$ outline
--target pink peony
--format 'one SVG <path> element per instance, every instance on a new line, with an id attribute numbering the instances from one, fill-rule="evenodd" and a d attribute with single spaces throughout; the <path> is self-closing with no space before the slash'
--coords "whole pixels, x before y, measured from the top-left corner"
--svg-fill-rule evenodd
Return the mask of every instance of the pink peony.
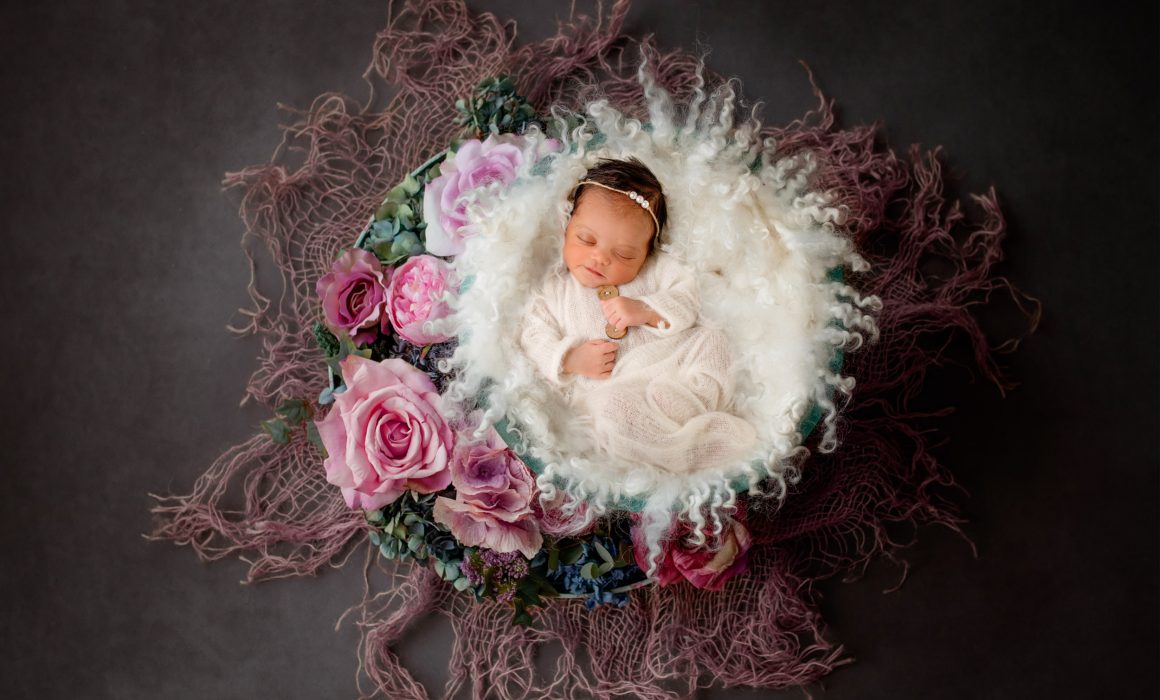
<path id="1" fill-rule="evenodd" d="M 744 511 L 740 511 L 725 525 L 716 550 L 706 545 L 696 548 L 688 546 L 685 540 L 691 530 L 687 525 L 679 529 L 677 538 L 665 544 L 655 577 L 658 584 L 662 586 L 685 579 L 698 588 L 714 591 L 722 589 L 728 580 L 748 569 L 748 552 L 752 543 L 751 534 L 743 523 Z M 635 526 L 632 532 L 635 558 L 639 562 L 647 562 L 648 549 L 641 532 Z M 647 564 L 642 564 L 641 569 L 648 569 Z"/>
<path id="2" fill-rule="evenodd" d="M 530 560 L 542 547 L 543 537 L 537 525 L 532 504 L 536 496 L 534 480 L 529 470 L 494 434 L 488 443 L 462 447 L 457 452 L 451 466 L 451 479 L 457 491 L 456 500 L 441 497 L 436 500 L 433 511 L 434 520 L 443 525 L 465 546 L 484 547 L 503 553 L 518 551 Z"/>
<path id="3" fill-rule="evenodd" d="M 447 487 L 451 480 L 449 464 L 454 448 L 454 434 L 439 412 L 440 398 L 434 385 L 424 373 L 400 359 L 388 359 L 378 363 L 353 354 L 340 362 L 346 390 L 335 395 L 334 406 L 322 421 L 317 422 L 318 431 L 328 454 L 324 464 L 327 481 L 341 488 L 347 503 L 351 508 L 376 509 L 392 502 L 409 489 L 422 493 L 437 492 Z"/>
<path id="4" fill-rule="evenodd" d="M 454 276 L 449 264 L 430 255 L 413 256 L 395 270 L 387 291 L 387 311 L 390 321 L 398 335 L 415 345 L 426 345 L 449 340 L 451 336 L 424 330 L 424 323 L 446 317 L 451 310 L 441 298 L 449 288 L 454 288 Z"/>
<path id="5" fill-rule="evenodd" d="M 459 255 L 464 251 L 466 238 L 476 233 L 468 220 L 466 209 L 471 191 L 494 182 L 505 184 L 513 182 L 524 159 L 523 151 L 524 137 L 512 135 L 492 135 L 483 141 L 473 139 L 464 142 L 455 153 L 443 162 L 440 176 L 428 183 L 424 192 L 423 216 L 426 223 L 425 246 L 430 253 L 441 256 Z"/>
<path id="6" fill-rule="evenodd" d="M 384 312 L 390 269 L 384 269 L 375 254 L 359 248 L 353 248 L 346 251 L 334 264 L 331 271 L 319 279 L 316 286 L 316 291 L 322 302 L 326 324 L 332 332 L 349 334 L 356 344 L 371 343 L 376 337 L 380 329 L 386 331 L 386 317 Z"/>

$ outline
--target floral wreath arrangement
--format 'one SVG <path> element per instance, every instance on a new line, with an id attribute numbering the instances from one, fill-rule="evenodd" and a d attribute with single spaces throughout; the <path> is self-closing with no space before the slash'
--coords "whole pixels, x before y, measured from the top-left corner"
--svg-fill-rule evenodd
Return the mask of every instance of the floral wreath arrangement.
<path id="1" fill-rule="evenodd" d="M 515 623 L 531 623 L 528 609 L 548 597 L 582 597 L 587 607 L 628 604 L 628 591 L 655 581 L 662 586 L 682 579 L 701 589 L 717 590 L 746 567 L 751 538 L 745 523 L 745 497 L 762 492 L 755 476 L 717 496 L 719 511 L 705 510 L 683 476 L 675 497 L 695 503 L 678 537 L 662 526 L 663 547 L 649 540 L 639 504 L 626 510 L 622 491 L 612 504 L 572 492 L 561 507 L 551 469 L 525 444 L 521 450 L 537 468 L 530 468 L 505 441 L 522 444 L 504 415 L 497 433 L 487 421 L 454 421 L 447 385 L 478 385 L 454 376 L 468 364 L 455 353 L 459 340 L 444 329 L 454 310 L 467 314 L 471 306 L 459 303 L 459 275 L 453 263 L 477 234 L 491 253 L 483 282 L 472 273 L 473 290 L 519 273 L 495 270 L 495 249 L 504 243 L 479 231 L 491 221 L 508 222 L 518 215 L 495 211 L 479 214 L 480 200 L 520 184 L 538 194 L 564 148 L 607 152 L 609 133 L 585 129 L 584 118 L 574 114 L 538 115 L 505 75 L 482 80 L 469 98 L 456 101 L 461 131 L 448 150 L 429 159 L 390 190 L 355 242 L 316 284 L 323 313 L 312 329 L 326 358 L 329 381 L 317 402 L 334 408 L 308 428 L 325 456 L 326 480 L 341 488 L 348 506 L 364 510 L 372 541 L 388 559 L 428 561 L 434 572 L 458 590 L 513 603 Z M 776 173 L 778 187 L 812 205 L 815 226 L 825 222 L 824 197 L 806 197 L 784 177 L 795 163 L 764 163 Z M 875 331 L 871 317 L 858 313 L 858 305 L 874 307 L 876 297 L 841 303 L 835 314 L 854 327 Z M 697 103 L 690 108 L 724 134 L 730 101 L 725 107 Z M 471 326 L 476 344 L 495 347 L 495 318 Z M 598 102 L 588 108 L 594 122 L 615 133 L 618 123 L 605 115 L 608 106 Z M 836 322 L 827 329 L 840 345 L 862 340 Z M 753 171 L 762 168 L 762 152 L 733 145 Z M 669 116 L 658 112 L 642 131 L 673 130 Z M 668 98 L 648 77 L 645 65 L 640 76 L 656 104 Z M 272 436 L 284 440 L 288 424 L 279 418 L 265 423 Z M 795 447 L 820 418 L 814 414 L 791 443 Z M 488 295 L 485 304 L 517 308 L 519 303 Z M 292 403 L 285 408 L 302 419 L 315 409 Z M 833 372 L 829 383 L 848 390 L 850 381 Z M 857 296 L 839 280 L 832 283 L 839 293 Z M 818 394 L 828 404 L 830 424 L 836 409 L 826 395 Z M 660 516 L 668 516 L 669 503 L 661 502 Z M 636 132 L 642 124 L 629 120 L 627 129 Z M 493 396 L 487 403 L 493 408 L 503 400 Z"/>
<path id="2" fill-rule="evenodd" d="M 875 146 L 875 128 L 837 129 L 827 100 L 804 118 L 777 128 L 739 117 L 737 91 L 688 52 L 662 52 L 619 34 L 629 3 L 618 0 L 593 18 L 573 16 L 548 40 L 515 49 L 506 23 L 469 12 L 461 0 L 402 3 L 377 38 L 369 75 L 392 86 L 391 105 L 381 110 L 325 94 L 288 130 L 283 145 L 307 154 L 296 170 L 273 161 L 228 175 L 226 185 L 246 187 L 241 211 L 250 235 L 264 242 L 288 281 L 289 299 L 274 301 L 252 289 L 251 323 L 235 332 L 263 334 L 268 352 L 247 393 L 277 412 L 252 439 L 222 454 L 186 496 L 159 497 L 157 538 L 191 545 L 205 560 L 240 554 L 250 565 L 247 581 L 308 574 L 347 562 L 352 543 L 369 540 L 371 561 L 413 560 L 414 566 L 390 567 L 393 585 L 355 607 L 363 634 L 361 671 L 385 697 L 428 697 L 394 651 L 405 632 L 431 612 L 448 616 L 456 635 L 445 695 L 470 683 L 476 696 L 675 697 L 707 682 L 779 688 L 810 683 L 849 659 L 825 637 L 812 586 L 834 574 L 855 575 L 873 559 L 905 548 L 893 525 L 961 524 L 946 490 L 956 483 L 915 423 L 933 415 L 909 406 L 951 336 L 965 337 L 984 376 L 1006 389 L 992 354 L 1018 343 L 991 344 L 973 314 L 973 306 L 1004 290 L 1035 325 L 1039 309 L 991 267 L 1000 260 L 1004 224 L 994 192 L 971 197 L 983 215 L 976 224 L 945 198 L 937 155 L 913 148 L 906 159 Z M 513 345 L 529 283 L 557 256 L 574 184 L 598 158 L 637 156 L 661 179 L 673 210 L 666 248 L 695 268 L 705 320 L 729 333 L 740 367 L 734 408 L 759 434 L 754 451 L 737 463 L 677 476 L 597 457 L 571 439 L 567 407 L 545 402 L 529 365 Z M 559 642 L 556 678 L 537 678 L 534 649 Z M 229 507 L 226 492 L 241 479 L 245 505 Z M 950 262 L 938 279 L 921 262 L 933 256 Z M 785 342 L 771 342 L 770 329 L 803 329 Z"/>

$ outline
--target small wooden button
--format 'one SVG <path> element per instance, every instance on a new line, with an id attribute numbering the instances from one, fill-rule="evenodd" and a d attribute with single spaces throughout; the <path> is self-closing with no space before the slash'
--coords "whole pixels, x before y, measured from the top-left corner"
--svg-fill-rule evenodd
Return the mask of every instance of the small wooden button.
<path id="1" fill-rule="evenodd" d="M 618 297 L 619 294 L 618 289 L 615 285 L 604 285 L 597 288 L 597 295 L 600 300 L 604 300 Z"/>
<path id="2" fill-rule="evenodd" d="M 614 328 L 611 324 L 607 324 L 605 330 L 606 336 L 611 339 L 616 340 L 623 338 L 627 333 L 627 328 Z"/>

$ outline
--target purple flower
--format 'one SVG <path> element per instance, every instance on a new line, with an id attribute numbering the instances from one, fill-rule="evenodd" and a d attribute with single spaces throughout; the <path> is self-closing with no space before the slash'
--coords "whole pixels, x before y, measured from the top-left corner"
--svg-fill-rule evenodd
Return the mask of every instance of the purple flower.
<path id="1" fill-rule="evenodd" d="M 332 266 L 332 271 L 320 278 L 316 286 L 316 291 L 322 302 L 327 327 L 336 334 L 349 334 L 357 345 L 373 342 L 380 330 L 387 331 L 385 308 L 390 271 L 384 269 L 374 254 L 360 248 L 353 248 L 346 251 Z"/>
<path id="2" fill-rule="evenodd" d="M 494 432 L 490 443 L 461 447 L 456 453 L 451 465 L 451 479 L 456 489 L 456 500 L 440 497 L 436 499 L 433 511 L 434 520 L 448 528 L 460 543 L 469 547 L 485 547 L 503 554 L 519 552 L 529 559 L 534 557 L 543 544 L 543 537 L 537 525 L 533 504 L 536 494 L 535 483 L 529 470 Z"/>

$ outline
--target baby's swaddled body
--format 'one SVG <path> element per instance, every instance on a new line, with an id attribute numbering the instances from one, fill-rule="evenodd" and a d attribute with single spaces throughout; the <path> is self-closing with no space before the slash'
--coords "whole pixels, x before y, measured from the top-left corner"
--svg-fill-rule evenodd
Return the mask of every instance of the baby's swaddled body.
<path id="1" fill-rule="evenodd" d="M 548 274 L 530 301 L 520 338 L 521 346 L 543 376 L 557 386 L 578 417 L 589 417 L 596 448 L 634 464 L 646 464 L 673 472 L 684 472 L 722 465 L 741 456 L 754 441 L 755 431 L 746 421 L 726 411 L 732 396 L 729 341 L 722 332 L 697 325 L 699 306 L 695 277 L 669 253 L 657 252 L 648 259 L 635 278 L 618 286 L 619 294 L 644 302 L 668 322 L 661 327 L 633 326 L 619 342 L 614 369 L 608 378 L 596 379 L 561 372 L 565 354 L 588 340 L 604 338 L 607 321 L 595 290 L 579 283 L 563 264 Z M 579 427 L 590 423 L 580 420 Z"/>

